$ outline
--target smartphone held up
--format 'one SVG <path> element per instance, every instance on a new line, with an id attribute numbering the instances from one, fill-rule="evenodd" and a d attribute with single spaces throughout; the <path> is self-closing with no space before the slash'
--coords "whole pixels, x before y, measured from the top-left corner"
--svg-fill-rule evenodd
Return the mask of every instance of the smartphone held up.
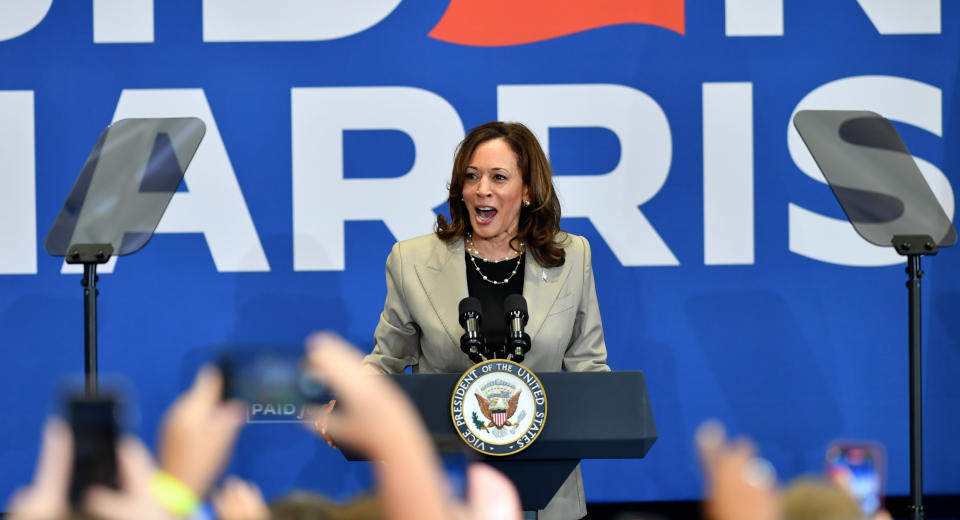
<path id="1" fill-rule="evenodd" d="M 74 460 L 69 493 L 70 503 L 76 506 L 81 503 L 84 494 L 89 487 L 96 485 L 117 488 L 117 465 L 116 446 L 120 434 L 118 401 L 114 396 L 104 395 L 92 397 L 74 393 L 65 399 L 66 417 L 72 431 Z"/>
<path id="2" fill-rule="evenodd" d="M 248 421 L 253 422 L 291 422 L 304 420 L 305 406 L 312 404 L 325 404 L 334 398 L 320 375 L 309 368 L 304 359 L 302 348 L 250 347 L 229 348 L 219 357 L 218 366 L 223 376 L 223 399 L 240 399 L 248 403 Z"/>
<path id="3" fill-rule="evenodd" d="M 868 517 L 873 515 L 883 507 L 883 495 L 885 475 L 885 461 L 883 447 L 877 443 L 844 441 L 831 444 L 826 453 L 826 474 L 832 480 L 840 484 L 852 494 Z"/>

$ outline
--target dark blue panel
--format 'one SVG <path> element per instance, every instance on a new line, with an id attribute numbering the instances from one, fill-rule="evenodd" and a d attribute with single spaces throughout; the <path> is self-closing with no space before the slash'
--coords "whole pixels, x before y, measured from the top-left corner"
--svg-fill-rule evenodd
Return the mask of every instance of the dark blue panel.
<path id="1" fill-rule="evenodd" d="M 407 173 L 413 166 L 416 153 L 413 142 L 407 134 L 394 130 L 347 130 L 343 132 L 344 178 L 384 178 L 399 177 Z"/>
<path id="2" fill-rule="evenodd" d="M 616 134 L 606 128 L 592 127 L 579 127 L 575 128 L 551 128 L 549 132 L 549 153 L 554 173 L 558 175 L 570 174 L 583 175 L 596 175 L 608 173 L 616 167 L 620 159 L 621 146 Z"/>

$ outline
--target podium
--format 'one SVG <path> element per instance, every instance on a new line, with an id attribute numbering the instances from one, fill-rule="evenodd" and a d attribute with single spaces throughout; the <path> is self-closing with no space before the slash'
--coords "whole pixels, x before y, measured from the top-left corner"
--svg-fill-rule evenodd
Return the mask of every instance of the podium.
<path id="1" fill-rule="evenodd" d="M 513 455 L 498 457 L 474 452 L 475 459 L 493 466 L 510 478 L 518 490 L 525 510 L 543 509 L 576 466 L 581 459 L 642 458 L 658 438 L 643 373 L 639 371 L 618 371 L 614 372 L 562 372 L 537 374 L 547 395 L 547 417 L 542 433 L 527 449 Z M 428 432 L 441 450 L 460 449 L 472 451 L 458 436 L 451 418 L 451 396 L 461 374 L 399 374 L 389 376 L 408 396 L 418 410 Z M 364 460 L 359 455 L 345 451 L 348 460 Z"/>

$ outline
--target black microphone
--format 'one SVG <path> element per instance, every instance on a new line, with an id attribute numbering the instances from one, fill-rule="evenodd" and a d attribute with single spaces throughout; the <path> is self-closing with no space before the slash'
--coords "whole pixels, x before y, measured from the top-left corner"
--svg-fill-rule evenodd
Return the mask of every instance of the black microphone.
<path id="1" fill-rule="evenodd" d="M 484 337 L 480 332 L 480 327 L 482 320 L 482 308 L 480 300 L 475 297 L 467 297 L 460 301 L 459 306 L 459 322 L 466 332 L 460 337 L 461 350 L 475 363 L 480 363 L 483 359 L 480 352 L 485 350 L 485 341 Z"/>
<path id="2" fill-rule="evenodd" d="M 507 359 L 519 363 L 523 361 L 526 353 L 531 349 L 531 339 L 529 335 L 524 332 L 524 327 L 528 321 L 527 303 L 524 297 L 519 294 L 512 294 L 506 297 L 504 304 L 506 322 L 509 332 L 505 343 L 505 349 L 509 353 Z"/>

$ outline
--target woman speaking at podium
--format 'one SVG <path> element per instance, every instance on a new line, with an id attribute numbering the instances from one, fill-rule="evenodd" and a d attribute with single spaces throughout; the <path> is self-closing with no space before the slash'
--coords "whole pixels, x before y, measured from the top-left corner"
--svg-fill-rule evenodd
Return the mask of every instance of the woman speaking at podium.
<path id="1" fill-rule="evenodd" d="M 582 371 L 609 371 L 593 275 L 589 244 L 585 238 L 560 231 L 561 209 L 546 156 L 531 131 L 520 123 L 491 122 L 473 129 L 458 146 L 449 185 L 449 223 L 443 215 L 438 216 L 434 233 L 394 244 L 386 263 L 387 297 L 375 334 L 375 347 L 363 362 L 385 373 L 399 373 L 411 366 L 414 373 L 462 373 L 475 363 L 459 348 L 463 329 L 458 314 L 459 301 L 470 295 L 479 299 L 483 308 L 480 330 L 489 345 L 501 345 L 508 334 L 503 301 L 509 294 L 522 294 L 527 301 L 529 318 L 525 331 L 531 337 L 531 347 L 522 364 L 535 372 Z M 545 518 L 580 518 L 586 513 L 579 465 L 541 515 Z"/>

